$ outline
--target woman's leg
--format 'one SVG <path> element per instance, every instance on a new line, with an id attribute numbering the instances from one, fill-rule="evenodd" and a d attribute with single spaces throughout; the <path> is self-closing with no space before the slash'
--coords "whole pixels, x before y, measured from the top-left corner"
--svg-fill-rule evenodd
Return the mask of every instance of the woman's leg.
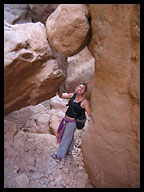
<path id="1" fill-rule="evenodd" d="M 73 150 L 74 148 L 74 135 L 68 149 L 68 152 Z"/>
<path id="2" fill-rule="evenodd" d="M 62 139 L 58 147 L 58 149 L 56 155 L 59 157 L 65 158 L 65 156 L 72 142 L 74 135 L 74 133 L 76 129 L 76 123 L 74 122 L 67 122 L 66 125 Z"/>

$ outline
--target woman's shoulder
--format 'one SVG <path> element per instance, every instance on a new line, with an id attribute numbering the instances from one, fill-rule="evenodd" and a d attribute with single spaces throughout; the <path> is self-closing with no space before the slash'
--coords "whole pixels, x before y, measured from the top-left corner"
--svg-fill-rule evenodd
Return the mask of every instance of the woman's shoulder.
<path id="1" fill-rule="evenodd" d="M 84 98 L 81 103 L 81 105 L 83 108 L 90 103 L 88 101 L 87 99 L 88 98 Z"/>
<path id="2" fill-rule="evenodd" d="M 83 104 L 89 104 L 89 102 L 87 98 L 84 98 L 83 100 Z"/>

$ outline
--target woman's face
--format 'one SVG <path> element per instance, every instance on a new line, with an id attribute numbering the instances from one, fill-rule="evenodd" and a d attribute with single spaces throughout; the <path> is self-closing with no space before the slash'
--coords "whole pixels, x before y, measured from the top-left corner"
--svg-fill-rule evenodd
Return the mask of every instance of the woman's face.
<path id="1" fill-rule="evenodd" d="M 81 95 L 83 95 L 85 91 L 85 85 L 80 84 L 77 89 L 77 93 Z"/>

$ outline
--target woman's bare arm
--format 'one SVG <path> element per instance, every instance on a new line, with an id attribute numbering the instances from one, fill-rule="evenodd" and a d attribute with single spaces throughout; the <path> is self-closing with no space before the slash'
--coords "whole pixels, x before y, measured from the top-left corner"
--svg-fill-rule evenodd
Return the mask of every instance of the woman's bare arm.
<path id="1" fill-rule="evenodd" d="M 90 108 L 89 103 L 87 99 L 86 98 L 83 102 L 83 106 L 85 109 L 88 116 L 88 120 L 92 119 L 93 120 L 92 114 Z"/>
<path id="2" fill-rule="evenodd" d="M 73 95 L 73 93 L 62 93 L 58 91 L 58 94 L 60 98 L 66 99 L 70 99 Z"/>
<path id="3" fill-rule="evenodd" d="M 89 103 L 87 100 L 88 99 L 85 99 L 83 105 L 89 117 L 90 115 L 91 117 L 91 113 Z"/>

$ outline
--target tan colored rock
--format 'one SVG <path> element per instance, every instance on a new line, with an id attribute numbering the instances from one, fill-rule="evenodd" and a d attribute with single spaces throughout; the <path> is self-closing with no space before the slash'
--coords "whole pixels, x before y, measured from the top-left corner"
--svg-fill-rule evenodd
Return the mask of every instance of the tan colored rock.
<path id="1" fill-rule="evenodd" d="M 94 65 L 94 59 L 89 51 L 87 47 L 84 48 L 84 49 L 77 54 L 71 57 L 68 57 L 67 62 L 68 60 L 68 63 L 67 76 L 65 85 L 67 92 L 74 92 L 76 88 L 79 84 L 81 82 L 85 82 L 87 85 L 88 86 L 87 93 L 86 95 L 89 100 L 91 96 L 92 87 L 93 83 Z"/>
<path id="2" fill-rule="evenodd" d="M 86 44 L 88 39 L 89 25 L 87 18 L 88 14 L 88 12 L 86 6 L 82 4 L 60 4 L 57 8 L 48 18 L 46 22 L 46 24 L 47 36 L 50 43 L 53 47 L 55 49 L 66 56 L 71 56 L 77 53 L 82 49 L 83 49 Z"/>
<path id="3" fill-rule="evenodd" d="M 28 4 L 4 4 L 4 21 L 5 19 L 8 23 L 13 24 L 17 24 L 28 23 L 32 22 L 31 13 L 30 8 Z"/>
<path id="4" fill-rule="evenodd" d="M 5 115 L 5 120 L 12 121 L 17 123 L 22 122 L 26 122 L 29 118 L 35 114 L 47 113 L 49 111 L 45 108 L 47 107 L 44 107 L 41 103 L 39 104 L 34 106 L 30 105 L 32 106 L 27 106 L 22 108 L 19 110 L 15 111 L 11 113 L 6 116 Z"/>
<path id="5" fill-rule="evenodd" d="M 58 95 L 54 97 L 49 100 L 50 105 L 50 109 L 60 110 L 61 111 L 65 111 L 67 107 L 66 104 L 68 103 L 68 99 L 64 99 L 60 98 Z"/>
<path id="6" fill-rule="evenodd" d="M 53 11 L 54 13 L 54 11 L 57 7 L 59 4 L 29 4 L 31 12 L 32 21 L 35 22 L 43 22 L 41 23 L 45 24 L 48 17 Z"/>
<path id="7" fill-rule="evenodd" d="M 15 135 L 18 133 L 18 125 L 17 127 L 16 123 L 12 122 L 13 121 L 4 120 L 4 139 L 5 147 L 7 146 L 5 145 L 11 144 L 9 145 L 13 145 Z"/>
<path id="8" fill-rule="evenodd" d="M 139 58 L 140 52 L 140 18 L 140 7 L 138 4 L 137 6 L 133 6 L 133 8 L 131 14 L 131 34 L 132 52 L 131 61 L 132 65 L 131 69 L 130 84 L 130 93 L 131 97 L 135 100 L 135 102 L 139 104 L 140 102 L 140 56 Z"/>
<path id="9" fill-rule="evenodd" d="M 35 114 L 29 118 L 29 119 L 26 123 L 25 127 L 25 131 L 33 133 L 49 133 L 49 122 L 50 124 L 49 115 L 47 114 L 43 114 L 37 113 L 39 114 Z"/>
<path id="10" fill-rule="evenodd" d="M 90 122 L 82 140 L 82 148 L 86 169 L 92 181 L 96 188 L 140 188 L 140 151 L 139 132 L 140 128 L 139 83 L 139 74 L 140 54 L 139 50 L 140 46 L 140 37 L 139 30 L 140 26 L 139 13 L 139 5 L 127 4 L 120 5 L 118 4 L 111 5 L 101 4 L 89 5 L 91 17 L 92 33 L 92 37 L 88 46 L 95 59 L 95 72 L 91 100 L 91 109 L 94 121 L 95 122 Z"/>
<path id="11" fill-rule="evenodd" d="M 6 66 L 11 65 L 9 64 L 15 61 L 13 60 L 16 60 L 21 57 L 25 61 L 33 62 L 37 59 L 40 61 L 45 61 L 48 59 L 53 58 L 52 53 L 47 41 L 46 33 L 44 25 L 42 23 L 38 22 L 39 23 L 33 23 L 21 24 L 5 26 L 4 29 L 4 43 L 5 65 Z"/>
<path id="12" fill-rule="evenodd" d="M 30 106 L 24 107 L 19 110 L 13 112 L 5 116 L 5 120 L 9 121 L 11 126 L 11 124 L 12 122 L 17 123 L 16 124 L 20 130 L 22 126 L 23 127 L 22 130 L 23 130 L 30 133 L 37 133 L 45 134 L 49 133 L 50 134 L 55 135 L 56 132 L 58 128 L 60 122 L 65 115 L 65 112 L 67 108 L 66 105 L 68 102 L 68 100 L 66 99 L 62 99 L 57 96 L 56 96 L 48 100 L 46 100 L 50 107 L 48 109 L 41 104 L 36 105 L 34 106 Z"/>
<path id="13" fill-rule="evenodd" d="M 8 27 L 5 27 L 4 40 L 5 44 L 4 51 L 5 56 L 4 63 L 5 67 L 4 76 L 4 95 L 5 115 L 13 111 L 25 106 L 30 105 L 34 105 L 39 103 L 54 96 L 56 91 L 63 80 L 63 75 L 61 71 L 58 67 L 55 59 L 53 59 L 52 53 L 49 46 L 47 41 L 45 28 L 42 23 L 30 23 L 27 24 L 12 25 Z"/>
<path id="14" fill-rule="evenodd" d="M 49 110 L 51 111 L 49 112 L 51 116 L 50 119 L 49 129 L 51 134 L 56 135 L 57 130 L 60 123 L 62 119 L 65 115 L 65 112 L 64 112 L 59 109 L 55 110 L 56 109 L 51 109 L 53 110 Z"/>

